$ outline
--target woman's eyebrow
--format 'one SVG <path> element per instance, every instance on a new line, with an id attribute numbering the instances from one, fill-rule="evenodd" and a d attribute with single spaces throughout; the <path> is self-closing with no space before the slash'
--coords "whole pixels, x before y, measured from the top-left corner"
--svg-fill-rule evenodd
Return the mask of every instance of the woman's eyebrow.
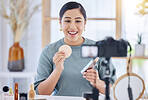
<path id="1" fill-rule="evenodd" d="M 64 20 L 66 18 L 71 19 L 71 17 L 64 17 Z"/>
<path id="2" fill-rule="evenodd" d="M 83 19 L 81 17 L 77 17 L 74 19 Z"/>

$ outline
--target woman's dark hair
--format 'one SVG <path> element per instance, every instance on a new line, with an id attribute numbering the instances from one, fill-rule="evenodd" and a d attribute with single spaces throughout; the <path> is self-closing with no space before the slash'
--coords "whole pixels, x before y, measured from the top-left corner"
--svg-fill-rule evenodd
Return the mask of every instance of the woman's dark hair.
<path id="1" fill-rule="evenodd" d="M 74 2 L 69 2 L 65 4 L 64 4 L 60 11 L 59 16 L 60 16 L 60 20 L 61 20 L 64 14 L 67 10 L 75 9 L 76 8 L 80 9 L 81 14 L 82 14 L 86 22 L 87 15 L 86 17 L 86 12 L 82 5 L 80 3 Z"/>

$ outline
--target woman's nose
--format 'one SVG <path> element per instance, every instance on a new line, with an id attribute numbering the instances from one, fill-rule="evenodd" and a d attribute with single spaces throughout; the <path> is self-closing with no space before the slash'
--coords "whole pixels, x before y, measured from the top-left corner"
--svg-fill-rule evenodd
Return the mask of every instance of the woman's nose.
<path id="1" fill-rule="evenodd" d="M 73 21 L 70 25 L 71 30 L 72 29 L 76 29 L 76 25 Z"/>

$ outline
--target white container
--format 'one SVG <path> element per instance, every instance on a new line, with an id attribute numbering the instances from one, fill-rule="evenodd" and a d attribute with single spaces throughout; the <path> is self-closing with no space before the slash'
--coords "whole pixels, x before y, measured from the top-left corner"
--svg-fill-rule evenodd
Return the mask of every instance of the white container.
<path id="1" fill-rule="evenodd" d="M 140 57 L 146 56 L 145 55 L 145 45 L 143 44 L 136 44 L 135 47 L 135 56 Z"/>

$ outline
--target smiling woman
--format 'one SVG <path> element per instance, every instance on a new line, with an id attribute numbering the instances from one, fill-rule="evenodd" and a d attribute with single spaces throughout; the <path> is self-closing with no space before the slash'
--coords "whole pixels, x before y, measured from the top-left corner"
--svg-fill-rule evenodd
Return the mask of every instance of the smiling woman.
<path id="1" fill-rule="evenodd" d="M 35 78 L 35 84 L 34 82 L 36 92 L 37 94 L 46 95 L 51 95 L 53 91 L 57 92 L 53 95 L 68 96 L 82 96 L 83 91 L 84 92 L 92 92 L 93 87 L 97 88 L 100 92 L 101 93 L 105 93 L 105 86 L 104 88 L 105 83 L 102 81 L 105 70 L 100 70 L 102 66 L 100 63 L 103 61 L 101 57 L 96 67 L 94 68 L 87 69 L 86 72 L 85 72 L 81 74 L 81 71 L 86 64 L 93 58 L 82 59 L 80 53 L 82 44 L 95 44 L 96 42 L 87 38 L 83 37 L 82 36 L 83 31 L 84 31 L 87 19 L 85 10 L 81 4 L 76 2 L 68 2 L 61 8 L 60 13 L 59 23 L 62 30 L 64 34 L 64 38 L 61 39 L 55 42 L 44 47 L 40 57 L 37 70 L 37 74 Z M 63 45 L 68 45 L 72 48 L 72 53 L 70 57 L 65 59 L 66 53 L 67 52 L 63 51 L 59 51 L 59 48 Z M 114 66 L 111 64 L 110 68 L 112 73 L 113 69 L 114 71 Z M 111 77 L 113 78 L 113 79 L 111 83 L 113 83 L 115 79 L 115 75 Z"/>

